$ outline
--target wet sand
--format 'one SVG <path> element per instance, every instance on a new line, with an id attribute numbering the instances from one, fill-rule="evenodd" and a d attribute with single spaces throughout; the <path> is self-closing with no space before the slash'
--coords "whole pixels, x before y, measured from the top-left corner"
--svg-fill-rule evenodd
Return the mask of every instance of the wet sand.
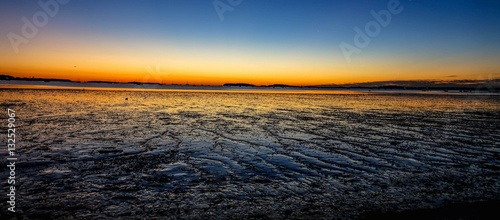
<path id="1" fill-rule="evenodd" d="M 491 200 L 482 202 L 468 203 L 450 204 L 444 205 L 438 208 L 414 210 L 410 210 L 394 213 L 366 213 L 363 217 L 363 219 L 384 219 L 388 220 L 405 219 L 452 219 L 472 220 L 479 219 L 497 219 L 498 215 L 498 209 L 500 206 L 500 200 Z"/>
<path id="2" fill-rule="evenodd" d="M 498 200 L 500 196 L 500 145 L 500 98 L 496 96 L 475 96 L 432 94 L 368 94 L 364 93 L 328 94 L 189 92 L 108 91 L 2 89 L 0 93 L 2 108 L 12 108 L 16 110 L 19 135 L 18 217 L 63 219 L 69 217 L 90 219 L 117 218 L 229 219 L 237 218 L 280 219 L 353 219 L 365 217 L 371 213 L 394 213 L 418 209 L 435 209 L 447 204 Z M 0 215 L 9 215 L 4 208 Z M 2 179 L 9 175 L 2 171 Z"/>

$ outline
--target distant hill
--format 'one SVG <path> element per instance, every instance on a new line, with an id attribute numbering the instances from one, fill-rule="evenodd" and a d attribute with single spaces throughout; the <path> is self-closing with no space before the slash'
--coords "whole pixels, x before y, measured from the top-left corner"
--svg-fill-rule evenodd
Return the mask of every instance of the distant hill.
<path id="1" fill-rule="evenodd" d="M 252 87 L 285 88 L 299 88 L 322 89 L 372 89 L 395 90 L 440 90 L 483 91 L 487 91 L 500 92 L 500 79 L 493 79 L 491 80 L 461 80 L 443 81 L 421 80 L 397 81 L 389 81 L 367 82 L 358 83 L 338 84 L 310 85 L 312 86 L 296 86 L 284 84 L 276 84 L 256 86 L 256 85 L 248 83 L 226 83 L 222 86 L 229 87 Z M 16 80 L 25 81 L 48 82 L 76 82 L 67 79 L 47 78 L 36 78 L 16 77 L 4 74 L 0 74 L 0 80 Z M 102 81 L 89 81 L 85 83 L 98 83 L 121 84 L 152 85 L 165 85 L 159 83 L 137 82 L 130 82 L 126 83 L 122 82 Z"/>
<path id="2" fill-rule="evenodd" d="M 14 77 L 9 75 L 0 75 L 0 80 L 15 80 L 32 81 L 42 81 L 47 82 L 51 81 L 64 82 L 73 82 L 70 80 L 66 79 L 48 78 L 37 78 L 31 77 L 33 78 Z"/>
<path id="3" fill-rule="evenodd" d="M 318 85 L 313 87 L 324 88 L 358 88 L 381 89 L 417 89 L 460 90 L 466 89 L 469 90 L 493 90 L 500 91 L 500 79 L 493 79 L 491 80 L 464 80 L 442 81 L 421 80 L 405 81 L 390 81 L 368 82 L 358 83 L 340 84 L 336 84 Z"/>
<path id="4" fill-rule="evenodd" d="M 267 87 L 271 87 L 286 88 L 293 88 L 298 87 L 300 86 L 295 86 L 284 84 L 271 84 L 273 85 L 264 86 Z"/>
<path id="5" fill-rule="evenodd" d="M 222 86 L 233 87 L 256 87 L 255 85 L 246 83 L 227 83 Z"/>
<path id="6" fill-rule="evenodd" d="M 0 75 L 0 80 L 10 80 L 14 79 L 14 77 L 7 75 Z"/>

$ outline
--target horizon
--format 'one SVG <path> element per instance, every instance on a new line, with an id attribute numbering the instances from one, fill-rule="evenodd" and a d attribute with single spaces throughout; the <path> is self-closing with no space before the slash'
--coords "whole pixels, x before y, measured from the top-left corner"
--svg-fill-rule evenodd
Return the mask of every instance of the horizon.
<path id="1" fill-rule="evenodd" d="M 149 82 L 138 82 L 134 81 L 128 82 L 104 81 L 94 80 L 96 81 L 75 81 L 67 79 L 53 78 L 21 78 L 3 74 L 0 73 L 0 88 L 8 88 L 8 86 L 30 86 L 52 86 L 73 87 L 72 83 L 83 84 L 99 84 L 146 85 L 192 87 L 244 87 L 267 88 L 285 87 L 294 88 L 329 89 L 393 89 L 425 90 L 429 89 L 434 90 L 470 90 L 481 91 L 485 90 L 498 92 L 500 89 L 500 78 L 496 79 L 478 80 L 454 80 L 446 81 L 424 80 L 392 81 L 381 81 L 339 84 L 307 85 L 301 85 L 301 86 L 277 83 L 273 84 L 258 85 L 242 82 L 228 82 L 218 85 L 196 84 L 173 84 Z M 67 85 L 50 84 L 52 83 L 66 83 Z M 102 88 L 116 88 L 108 85 Z M 13 81 L 16 83 L 4 83 L 7 81 Z"/>
<path id="2" fill-rule="evenodd" d="M 156 82 L 126 81 L 118 81 L 96 80 L 91 80 L 93 79 L 83 81 L 68 79 L 70 78 L 56 78 L 34 77 L 36 76 L 29 77 L 17 76 L 8 74 L 4 74 L 0 73 L 0 80 L 8 81 L 12 80 L 23 81 L 67 81 L 77 83 L 105 83 L 128 84 L 134 83 L 147 84 L 172 85 L 191 85 L 195 86 L 199 85 L 204 86 L 223 86 L 227 84 L 248 84 L 248 85 L 261 87 L 279 85 L 298 87 L 319 86 L 351 86 L 377 84 L 392 85 L 401 86 L 397 83 L 432 83 L 443 84 L 443 85 L 456 83 L 465 85 L 473 83 L 490 83 L 497 84 L 500 82 L 500 78 L 494 78 L 478 79 L 464 79 L 456 80 L 458 79 L 446 80 L 430 80 L 432 79 L 424 80 L 394 80 L 372 81 L 349 82 L 347 83 L 337 83 L 317 84 L 299 85 L 279 83 L 280 82 L 269 84 L 254 84 L 241 81 L 239 82 L 222 82 L 219 84 L 194 84 L 184 83 L 186 84 L 178 83 Z"/>
<path id="3" fill-rule="evenodd" d="M 500 64 L 495 59 L 500 56 L 500 15 L 500 3 L 489 1 L 413 1 L 409 0 L 365 1 L 333 1 L 319 0 L 314 2 L 298 1 L 288 2 L 280 0 L 263 1 L 203 1 L 199 0 L 144 1 L 123 2 L 115 1 L 44 0 L 28 2 L 0 2 L 0 35 L 4 36 L 0 42 L 0 72 L 16 77 L 55 78 L 77 81 L 99 81 L 205 85 L 221 85 L 225 83 L 247 83 L 257 85 L 285 84 L 299 86 L 368 83 L 387 81 L 445 81 L 468 80 L 495 80 L 500 78 Z"/>

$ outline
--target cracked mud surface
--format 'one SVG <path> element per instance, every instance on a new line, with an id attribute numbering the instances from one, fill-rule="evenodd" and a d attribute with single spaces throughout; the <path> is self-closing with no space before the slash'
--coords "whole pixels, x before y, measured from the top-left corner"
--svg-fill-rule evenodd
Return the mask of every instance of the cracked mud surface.
<path id="1" fill-rule="evenodd" d="M 284 94 L 189 92 L 151 92 L 0 89 L 1 107 L 16 109 L 16 136 L 18 140 L 17 216 L 31 218 L 65 218 L 70 217 L 90 219 L 115 218 L 166 218 L 189 219 L 266 218 L 270 219 L 297 218 L 358 218 L 371 211 L 399 211 L 420 208 L 431 208 L 450 203 L 500 199 L 500 96 L 477 96 L 402 94 Z M 1 179 L 6 179 L 6 172 L 1 172 Z M 2 135 L 0 140 L 5 143 L 6 136 Z M 8 187 L 5 180 L 1 188 Z M 1 157 L 8 157 L 3 150 Z M 0 213 L 5 216 L 6 207 Z M 2 113 L 1 120 L 8 116 Z"/>

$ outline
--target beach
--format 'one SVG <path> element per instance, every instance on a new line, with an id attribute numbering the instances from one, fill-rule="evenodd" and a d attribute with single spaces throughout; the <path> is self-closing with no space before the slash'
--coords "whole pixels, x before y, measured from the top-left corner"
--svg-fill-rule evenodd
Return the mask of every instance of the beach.
<path id="1" fill-rule="evenodd" d="M 114 218 L 229 219 L 235 218 L 284 219 L 351 219 L 362 218 L 370 213 L 393 213 L 410 210 L 438 208 L 449 204 L 494 201 L 500 199 L 500 173 L 499 96 L 476 95 L 385 93 L 350 91 L 327 94 L 298 92 L 198 91 L 154 91 L 58 89 L 26 89 L 0 88 L 1 107 L 16 110 L 16 151 L 17 217 L 62 219 L 67 217 L 91 219 Z M 9 174 L 2 171 L 2 180 Z M 8 156 L 6 151 L 2 151 L 2 157 Z M 1 188 L 9 186 L 4 181 Z M 0 118 L 7 119 L 7 112 Z M 0 141 L 6 142 L 6 135 Z"/>

